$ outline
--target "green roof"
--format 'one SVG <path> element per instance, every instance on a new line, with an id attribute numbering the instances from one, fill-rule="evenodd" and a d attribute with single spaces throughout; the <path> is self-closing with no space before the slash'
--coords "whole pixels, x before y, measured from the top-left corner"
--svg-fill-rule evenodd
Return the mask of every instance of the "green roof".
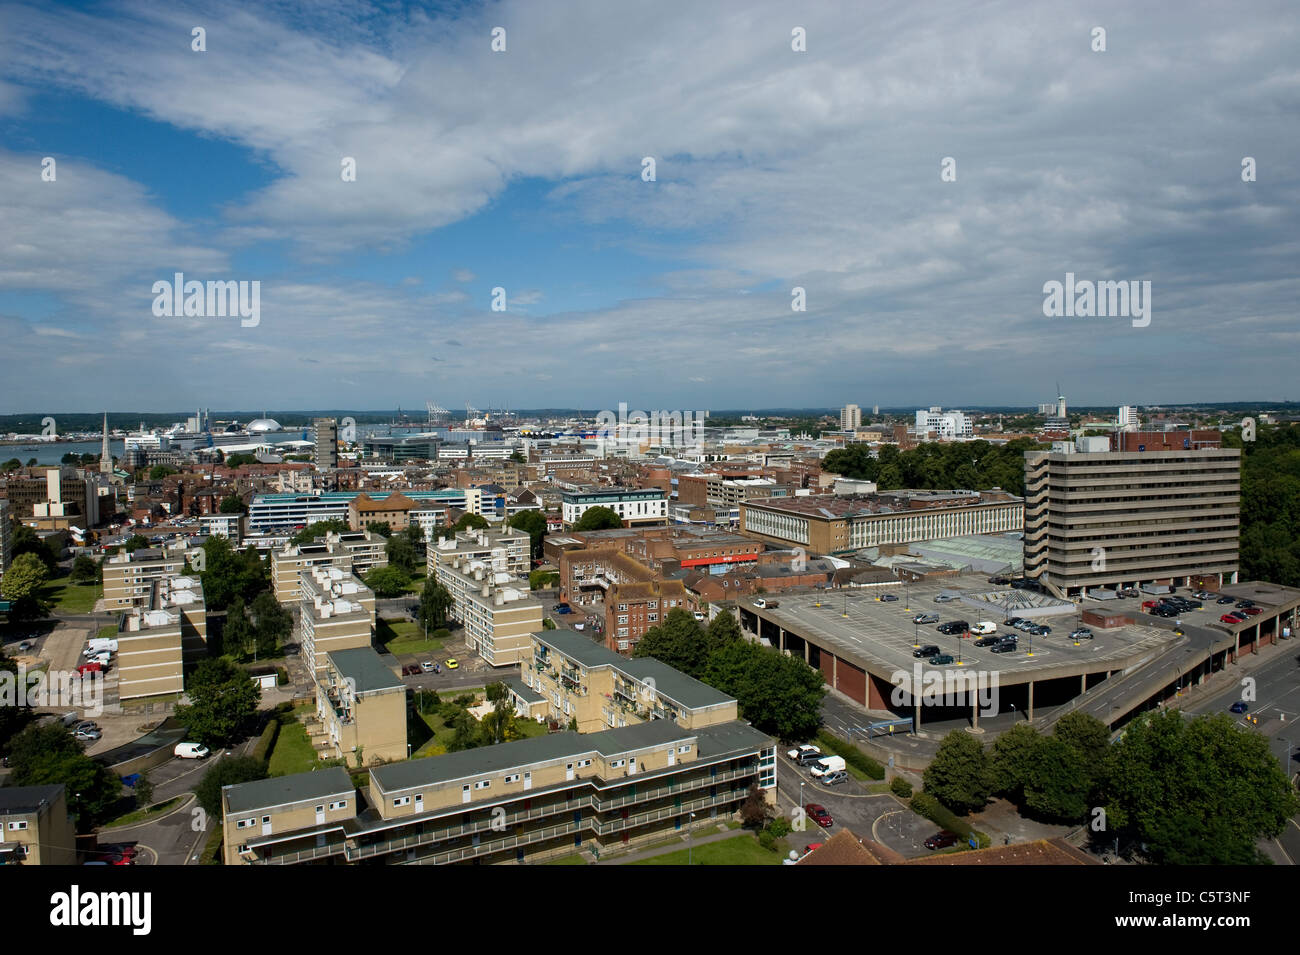
<path id="1" fill-rule="evenodd" d="M 358 694 L 400 688 L 404 686 L 403 682 L 382 662 L 378 654 L 370 647 L 357 648 L 329 651 L 327 655 L 343 678 L 353 681 L 354 692 Z"/>
<path id="2" fill-rule="evenodd" d="M 323 799 L 333 796 L 355 797 L 355 788 L 348 773 L 341 766 L 327 769 L 272 778 L 222 787 L 222 792 L 228 811 L 235 814 L 270 808 L 277 806 Z"/>

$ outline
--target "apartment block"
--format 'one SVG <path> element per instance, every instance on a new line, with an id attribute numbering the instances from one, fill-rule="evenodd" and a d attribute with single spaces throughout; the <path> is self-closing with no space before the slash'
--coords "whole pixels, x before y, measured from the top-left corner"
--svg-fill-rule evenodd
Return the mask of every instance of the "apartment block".
<path id="1" fill-rule="evenodd" d="M 1220 583 L 1237 581 L 1240 520 L 1240 450 L 1232 449 L 1125 452 L 1025 452 L 1026 491 L 1024 553 L 1026 576 L 1043 584 L 1059 596 L 1085 594 L 1089 588 L 1139 586 L 1145 583 L 1189 584 L 1192 578 L 1218 577 Z"/>
<path id="2" fill-rule="evenodd" d="M 493 558 L 492 562 L 466 557 L 453 557 L 450 562 L 439 559 L 436 565 L 435 578 L 452 595 L 451 617 L 462 624 L 467 647 L 493 666 L 508 666 L 520 662 L 529 652 L 529 634 L 542 628 L 543 610 L 541 602 L 529 592 L 529 583 L 494 565 L 499 562 L 504 565 L 506 557 Z"/>
<path id="3" fill-rule="evenodd" d="M 844 431 L 854 430 L 862 426 L 862 416 L 860 407 L 855 404 L 848 404 L 841 409 L 840 414 L 840 429 Z"/>
<path id="4" fill-rule="evenodd" d="M 373 591 L 353 575 L 336 566 L 313 566 L 300 572 L 300 608 L 298 624 L 303 657 L 311 674 L 318 674 L 325 668 L 325 656 L 329 653 L 348 649 L 370 647 L 376 627 L 375 597 Z"/>
<path id="5" fill-rule="evenodd" d="M 306 850 L 320 851 L 322 857 L 342 850 L 344 823 L 355 821 L 358 811 L 358 797 L 349 775 L 341 766 L 222 787 L 223 853 L 225 865 L 283 862 L 275 850 L 288 835 L 300 856 Z"/>
<path id="6" fill-rule="evenodd" d="M 13 525 L 10 514 L 10 509 L 8 501 L 0 499 L 0 577 L 4 574 L 12 562 L 12 547 Z"/>
<path id="7" fill-rule="evenodd" d="M 734 721 L 690 729 L 667 720 L 657 721 L 589 734 L 564 732 L 370 769 L 365 811 L 355 812 L 356 797 L 324 790 L 338 788 L 317 772 L 233 786 L 224 790 L 228 864 L 360 863 L 433 865 L 532 863 L 590 848 L 604 855 L 698 829 L 715 829 L 719 822 L 734 817 L 754 783 L 772 801 L 776 785 L 775 741 L 746 724 Z"/>
<path id="8" fill-rule="evenodd" d="M 789 546 L 801 546 L 811 553 L 824 554 L 867 547 L 916 542 L 972 534 L 993 534 L 1022 530 L 1026 505 L 1023 499 L 1002 491 L 950 491 L 902 490 L 868 495 L 814 495 L 742 502 L 740 532 L 759 540 Z"/>
<path id="9" fill-rule="evenodd" d="M 333 469 L 338 467 L 338 441 L 339 437 L 338 422 L 336 418 L 317 418 L 313 423 L 316 467 L 321 470 Z"/>
<path id="10" fill-rule="evenodd" d="M 657 488 L 636 489 L 632 488 L 591 488 L 585 490 L 564 492 L 561 504 L 562 517 L 565 527 L 570 527 L 579 522 L 586 510 L 598 506 L 612 509 L 627 526 L 646 524 L 664 524 L 667 517 L 667 497 L 663 491 Z"/>
<path id="11" fill-rule="evenodd" d="M 400 491 L 395 491 L 382 498 L 376 499 L 363 492 L 359 494 L 349 503 L 348 514 L 349 526 L 354 530 L 364 530 L 371 522 L 387 523 L 395 533 L 405 529 L 410 522 L 409 513 L 420 506 Z"/>
<path id="12" fill-rule="evenodd" d="M 75 832 L 68 814 L 65 785 L 59 784 L 0 788 L 0 865 L 76 865 Z"/>
<path id="13" fill-rule="evenodd" d="M 527 577 L 531 567 L 531 540 L 528 533 L 507 528 L 465 531 L 446 538 L 427 548 L 427 573 L 435 575 L 440 565 L 457 559 L 483 562 L 495 571 L 502 571 L 515 577 Z"/>
<path id="14" fill-rule="evenodd" d="M 609 648 L 623 654 L 630 654 L 647 631 L 659 625 L 674 608 L 699 613 L 700 599 L 687 588 L 682 580 L 655 580 L 615 584 L 610 588 L 605 601 L 605 635 Z"/>
<path id="15" fill-rule="evenodd" d="M 195 578 L 179 576 L 151 582 L 148 604 L 130 608 L 120 619 L 117 633 L 118 647 L 116 662 L 119 680 L 119 696 L 121 700 L 182 693 L 184 689 L 184 673 L 186 661 L 192 665 L 207 654 L 206 610 L 201 583 Z"/>
<path id="16" fill-rule="evenodd" d="M 656 720 L 670 720 L 689 730 L 738 719 L 737 700 L 652 658 L 628 659 L 576 632 L 557 630 L 533 633 L 530 657 L 523 662 L 520 679 L 506 681 L 519 715 L 550 720 L 566 725 L 576 719 L 578 732 L 594 732 Z"/>
<path id="17" fill-rule="evenodd" d="M 364 530 L 340 533 L 329 532 L 315 542 L 304 544 L 290 544 L 271 554 L 271 577 L 277 600 L 283 604 L 296 603 L 301 597 L 300 584 L 302 571 L 315 567 L 332 567 L 361 576 L 374 567 L 387 566 L 386 541 L 381 535 Z"/>
<path id="18" fill-rule="evenodd" d="M 408 757 L 406 723 L 406 689 L 404 683 L 386 666 L 371 647 L 331 650 L 324 653 L 322 670 L 316 676 L 316 723 L 308 728 L 321 759 L 342 758 L 350 765 L 361 766 L 372 762 L 400 760 Z"/>
<path id="19" fill-rule="evenodd" d="M 222 536 L 227 538 L 233 547 L 240 548 L 246 534 L 246 518 L 244 514 L 238 513 L 219 513 L 203 515 L 199 517 L 200 532 L 205 536 Z"/>
<path id="20" fill-rule="evenodd" d="M 106 559 L 103 563 L 104 596 L 106 610 L 123 610 L 148 604 L 151 599 L 151 585 L 156 581 L 184 573 L 186 551 L 175 551 L 162 548 L 142 548 L 131 553 L 120 553 Z"/>

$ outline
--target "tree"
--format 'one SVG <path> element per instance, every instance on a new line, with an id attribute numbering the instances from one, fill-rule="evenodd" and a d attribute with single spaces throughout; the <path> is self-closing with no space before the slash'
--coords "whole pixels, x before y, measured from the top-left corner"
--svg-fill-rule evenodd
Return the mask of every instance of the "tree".
<path id="1" fill-rule="evenodd" d="M 527 463 L 522 453 L 518 449 L 514 449 L 508 459 L 508 460 L 514 463 L 523 464 Z"/>
<path id="2" fill-rule="evenodd" d="M 150 470 L 149 475 L 150 479 L 156 481 L 161 480 L 167 476 L 179 473 L 177 469 L 164 465 L 161 464 L 153 466 Z"/>
<path id="3" fill-rule="evenodd" d="M 1091 787 L 1090 773 L 1080 753 L 1067 744 L 1058 736 L 1051 736 L 1042 739 L 1033 754 L 1024 787 L 1025 806 L 1032 812 L 1046 818 L 1062 822 L 1079 822 L 1086 818 L 1090 807 L 1089 798 Z"/>
<path id="4" fill-rule="evenodd" d="M 187 692 L 193 704 L 176 707 L 176 717 L 186 728 L 189 736 L 211 747 L 223 746 L 246 736 L 253 722 L 261 696 L 260 686 L 249 678 L 248 672 L 223 657 L 202 661 L 188 680 Z"/>
<path id="5" fill-rule="evenodd" d="M 746 797 L 739 810 L 744 827 L 755 830 L 763 829 L 771 819 L 773 814 L 771 807 L 757 783 L 753 783 L 749 788 Z"/>
<path id="6" fill-rule="evenodd" d="M 707 641 L 710 646 L 710 650 L 721 648 L 742 639 L 743 635 L 739 624 L 735 617 L 729 612 L 721 612 L 709 624 L 707 628 Z"/>
<path id="7" fill-rule="evenodd" d="M 255 454 L 243 453 L 234 453 L 226 456 L 223 463 L 227 468 L 238 468 L 246 465 L 258 463 Z"/>
<path id="8" fill-rule="evenodd" d="M 578 521 L 571 529 L 576 532 L 621 528 L 623 526 L 621 518 L 614 510 L 601 506 L 594 506 L 586 509 Z"/>
<path id="9" fill-rule="evenodd" d="M 293 631 L 293 615 L 282 606 L 271 591 L 263 591 L 254 599 L 251 608 L 255 621 L 255 637 L 258 654 L 264 657 L 274 656 Z"/>
<path id="10" fill-rule="evenodd" d="M 421 623 L 428 627 L 438 628 L 446 626 L 448 616 L 453 604 L 453 598 L 449 591 L 432 577 L 425 582 L 419 607 L 419 616 Z"/>
<path id="11" fill-rule="evenodd" d="M 454 734 L 447 746 L 448 752 L 455 752 L 480 746 L 480 739 L 477 727 L 471 715 L 462 709 L 453 721 Z"/>
<path id="12" fill-rule="evenodd" d="M 236 597 L 228 609 L 222 631 L 222 652 L 233 657 L 243 658 L 254 639 L 254 629 L 247 615 L 242 598 Z"/>
<path id="13" fill-rule="evenodd" d="M 392 534 L 392 529 L 390 523 L 386 521 L 371 521 L 366 524 L 366 530 L 388 539 Z"/>
<path id="14" fill-rule="evenodd" d="M 417 559 L 415 549 L 410 540 L 404 536 L 394 536 L 389 538 L 385 546 L 389 566 L 397 568 L 408 578 L 416 573 L 417 566 Z"/>
<path id="15" fill-rule="evenodd" d="M 233 493 L 223 498 L 219 506 L 219 513 L 226 514 L 241 514 L 247 512 L 247 507 L 242 500 L 237 494 Z"/>
<path id="16" fill-rule="evenodd" d="M 36 555 L 46 569 L 48 575 L 54 575 L 57 569 L 57 556 L 46 541 L 39 537 L 33 529 L 23 524 L 19 524 L 14 527 L 11 539 L 10 559 L 15 560 L 21 555 L 29 553 Z"/>
<path id="17" fill-rule="evenodd" d="M 247 604 L 270 585 L 269 572 L 255 548 L 251 545 L 242 552 L 236 551 L 227 538 L 221 535 L 212 535 L 204 542 L 205 568 L 201 575 L 208 611 L 220 611 L 230 606 L 237 597 Z"/>
<path id="18" fill-rule="evenodd" d="M 1003 734 L 993 743 L 990 764 L 990 776 L 991 792 L 1002 796 L 1019 805 L 1024 805 L 1024 787 L 1033 766 L 1037 749 L 1042 740 L 1041 734 L 1027 724 L 1019 723 Z"/>
<path id="19" fill-rule="evenodd" d="M 409 582 L 408 576 L 399 568 L 395 566 L 390 565 L 379 567 L 375 567 L 367 572 L 364 579 L 368 587 L 379 597 L 393 597 L 402 593 Z"/>
<path id="20" fill-rule="evenodd" d="M 154 788 L 147 770 L 140 773 L 133 789 L 135 794 L 137 806 L 144 808 L 150 805 L 153 800 Z"/>
<path id="21" fill-rule="evenodd" d="M 126 553 L 132 553 L 140 549 L 150 547 L 150 542 L 148 538 L 139 534 L 134 534 L 128 539 L 123 548 Z"/>
<path id="22" fill-rule="evenodd" d="M 251 756 L 226 756 L 216 762 L 208 768 L 195 790 L 195 795 L 200 806 L 210 816 L 221 819 L 223 810 L 221 798 L 222 787 L 268 778 L 268 771 L 266 763 Z"/>
<path id="23" fill-rule="evenodd" d="M 348 523 L 341 519 L 333 518 L 327 520 L 314 522 L 309 524 L 290 538 L 289 543 L 294 544 L 302 544 L 309 543 L 329 533 L 343 533 L 350 530 Z"/>
<path id="24" fill-rule="evenodd" d="M 476 530 L 489 528 L 490 524 L 487 520 L 479 515 L 466 513 L 452 526 L 440 528 L 438 532 L 439 539 L 443 539 L 454 536 L 456 533 L 467 530 Z"/>
<path id="25" fill-rule="evenodd" d="M 11 740 L 10 749 L 11 784 L 17 786 L 63 784 L 65 788 L 69 813 L 76 816 L 78 827 L 85 831 L 103 818 L 122 796 L 122 784 L 120 778 L 98 762 L 85 755 L 83 747 L 61 723 L 29 726 Z"/>
<path id="26" fill-rule="evenodd" d="M 762 731 L 786 740 L 802 740 L 814 736 L 821 724 L 821 703 L 825 688 L 822 674 L 806 665 L 801 659 L 784 655 L 780 651 L 744 641 L 737 641 L 714 651 L 708 658 L 703 681 L 721 691 L 736 698 L 742 717 Z"/>
<path id="27" fill-rule="evenodd" d="M 963 813 L 984 808 L 991 791 L 991 775 L 987 753 L 978 739 L 963 730 L 954 730 L 946 735 L 941 742 L 934 758 L 923 774 L 925 790 L 954 812 Z"/>
<path id="28" fill-rule="evenodd" d="M 74 560 L 70 575 L 72 582 L 80 584 L 93 582 L 98 578 L 99 570 L 99 564 L 92 558 L 87 555 L 83 554 L 77 556 Z"/>
<path id="29" fill-rule="evenodd" d="M 29 552 L 16 557 L 0 580 L 0 593 L 13 604 L 9 612 L 12 619 L 24 620 L 45 616 L 49 610 L 49 604 L 41 596 L 42 590 L 49 577 L 46 567 L 37 555 Z"/>
<path id="30" fill-rule="evenodd" d="M 552 630 L 557 629 L 557 626 L 551 618 L 547 617 L 543 619 L 543 630 Z"/>
<path id="31" fill-rule="evenodd" d="M 509 527 L 528 533 L 530 538 L 531 559 L 538 560 L 542 555 L 543 540 L 547 531 L 547 522 L 545 516 L 538 510 L 524 510 L 510 517 L 507 522 Z"/>
<path id="32" fill-rule="evenodd" d="M 633 652 L 633 657 L 652 657 L 690 676 L 701 678 L 707 666 L 709 647 L 703 631 L 690 612 L 677 608 L 670 611 L 661 624 L 648 630 L 637 643 Z"/>
<path id="33" fill-rule="evenodd" d="M 1129 724 L 1122 739 L 1110 748 L 1105 800 L 1108 839 L 1118 835 L 1146 845 L 1146 859 L 1156 864 L 1235 864 L 1261 862 L 1256 846 L 1258 839 L 1277 837 L 1300 807 L 1300 802 L 1282 767 L 1269 750 L 1267 738 L 1255 731 L 1239 729 L 1225 713 L 1189 719 L 1176 710 L 1144 714 Z"/>
<path id="34" fill-rule="evenodd" d="M 20 469 L 22 466 L 22 462 L 17 458 L 11 458 L 2 465 L 0 465 L 0 471 L 9 472 Z"/>

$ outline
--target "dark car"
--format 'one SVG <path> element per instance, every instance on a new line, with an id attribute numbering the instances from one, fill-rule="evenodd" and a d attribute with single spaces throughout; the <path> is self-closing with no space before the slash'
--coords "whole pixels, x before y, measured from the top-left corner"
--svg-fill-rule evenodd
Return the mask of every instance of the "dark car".
<path id="1" fill-rule="evenodd" d="M 1252 617 L 1262 614 L 1263 610 L 1257 607 L 1249 607 L 1241 611 L 1247 615 L 1247 616 Z"/>
<path id="2" fill-rule="evenodd" d="M 1017 627 L 1020 623 L 1025 622 L 1024 618 L 1012 617 L 1004 621 L 1004 625 L 1012 627 Z"/>
<path id="3" fill-rule="evenodd" d="M 974 641 L 974 646 L 982 648 L 994 646 L 1003 641 L 1003 636 L 994 635 L 980 638 Z"/>
<path id="4" fill-rule="evenodd" d="M 924 844 L 927 849 L 934 850 L 951 847 L 960 844 L 962 840 L 958 835 L 948 831 L 942 831 L 930 837 L 925 840 Z"/>
<path id="5" fill-rule="evenodd" d="M 939 654 L 929 657 L 929 663 L 933 665 L 950 665 L 954 663 L 954 657 L 948 654 Z"/>
<path id="6" fill-rule="evenodd" d="M 1004 641 L 992 647 L 990 652 L 997 653 L 1008 653 L 1015 652 L 1018 648 L 1018 643 L 1015 641 Z"/>
<path id="7" fill-rule="evenodd" d="M 961 620 L 947 622 L 939 625 L 936 629 L 940 632 L 946 634 L 964 633 L 969 630 L 969 623 Z"/>
<path id="8" fill-rule="evenodd" d="M 794 760 L 801 766 L 808 766 L 823 759 L 827 754 L 810 750 L 800 753 Z"/>
<path id="9" fill-rule="evenodd" d="M 1039 624 L 1029 631 L 1032 635 L 1047 635 L 1052 632 L 1052 628 L 1045 624 Z"/>
<path id="10" fill-rule="evenodd" d="M 1222 605 L 1233 604 L 1235 601 L 1233 597 L 1224 596 L 1217 599 L 1216 603 Z"/>
<path id="11" fill-rule="evenodd" d="M 828 828 L 833 825 L 833 819 L 828 811 L 822 806 L 818 804 L 806 804 L 805 809 L 809 817 L 818 825 L 823 828 Z"/>
<path id="12" fill-rule="evenodd" d="M 1248 711 L 1248 704 L 1245 702 L 1240 700 L 1233 703 L 1229 708 L 1231 713 L 1242 714 Z"/>
<path id="13" fill-rule="evenodd" d="M 1237 601 L 1235 605 L 1237 609 L 1246 609 L 1254 606 L 1254 602 L 1247 599 L 1244 599 Z"/>
<path id="14" fill-rule="evenodd" d="M 913 657 L 920 658 L 933 656 L 940 653 L 940 648 L 934 645 L 927 645 L 913 650 Z"/>

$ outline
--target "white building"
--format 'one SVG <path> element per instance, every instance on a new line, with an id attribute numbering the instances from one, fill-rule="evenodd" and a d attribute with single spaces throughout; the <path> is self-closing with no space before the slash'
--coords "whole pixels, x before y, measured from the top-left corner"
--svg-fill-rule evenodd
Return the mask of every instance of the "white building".
<path id="1" fill-rule="evenodd" d="M 840 411 L 840 426 L 841 430 L 851 430 L 860 427 L 862 422 L 861 409 L 855 404 L 848 404 Z"/>
<path id="2" fill-rule="evenodd" d="M 917 410 L 915 420 L 915 428 L 917 439 L 923 439 L 932 433 L 935 439 L 961 440 L 973 437 L 973 428 L 969 417 L 959 411 L 944 412 L 938 407 L 933 407 L 928 410 Z"/>

